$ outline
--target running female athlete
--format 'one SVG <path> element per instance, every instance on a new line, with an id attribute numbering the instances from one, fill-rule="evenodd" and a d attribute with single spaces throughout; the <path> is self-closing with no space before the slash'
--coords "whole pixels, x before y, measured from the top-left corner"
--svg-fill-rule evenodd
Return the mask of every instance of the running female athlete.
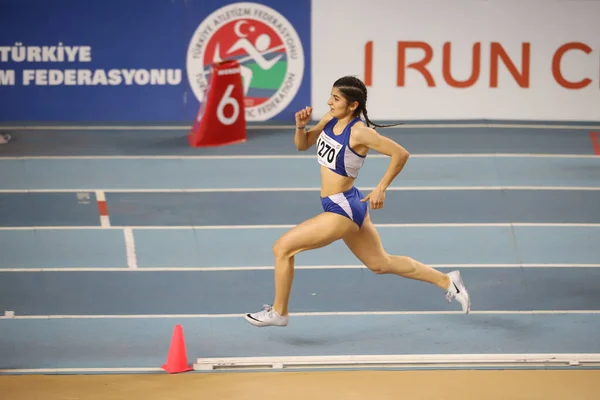
<path id="1" fill-rule="evenodd" d="M 307 107 L 295 114 L 296 126 L 294 141 L 298 151 L 304 151 L 316 144 L 317 158 L 320 165 L 322 213 L 299 224 L 281 236 L 274 244 L 273 251 L 275 262 L 275 298 L 272 305 L 264 305 L 262 310 L 244 315 L 247 321 L 256 326 L 288 326 L 288 305 L 294 274 L 294 256 L 300 252 L 325 246 L 341 238 L 351 251 L 364 265 L 377 274 L 392 274 L 433 284 L 446 291 L 447 300 L 456 299 L 461 305 L 464 313 L 470 312 L 470 298 L 458 271 L 443 273 L 407 256 L 390 255 L 384 250 L 381 240 L 368 212 L 368 205 L 373 210 L 381 209 L 384 205 L 386 190 L 405 165 L 409 157 L 409 152 L 396 142 L 380 134 L 370 126 L 385 127 L 371 123 L 366 110 L 367 90 L 363 82 L 355 77 L 347 76 L 339 79 L 334 83 L 328 103 L 330 110 L 315 126 L 307 130 L 306 126 L 310 119 L 313 108 Z M 390 157 L 389 166 L 377 186 L 365 197 L 353 184 L 370 149 Z M 361 113 L 365 122 L 360 119 Z"/>

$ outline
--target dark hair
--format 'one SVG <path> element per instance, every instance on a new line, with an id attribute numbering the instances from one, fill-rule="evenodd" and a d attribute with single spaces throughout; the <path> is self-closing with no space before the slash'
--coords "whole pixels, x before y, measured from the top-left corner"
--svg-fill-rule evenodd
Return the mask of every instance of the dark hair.
<path id="1" fill-rule="evenodd" d="M 372 126 L 381 128 L 394 126 L 402 124 L 380 125 L 374 123 L 369 119 L 366 107 L 367 97 L 367 90 L 366 86 L 359 78 L 352 76 L 344 76 L 335 81 L 333 86 L 339 90 L 350 104 L 355 101 L 358 101 L 358 106 L 354 112 L 354 116 L 357 117 L 362 113 L 368 127 Z"/>

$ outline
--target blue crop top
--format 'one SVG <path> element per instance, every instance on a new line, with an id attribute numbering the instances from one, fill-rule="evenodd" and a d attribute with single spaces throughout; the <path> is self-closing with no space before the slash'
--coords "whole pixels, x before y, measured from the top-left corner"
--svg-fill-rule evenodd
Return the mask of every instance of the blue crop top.
<path id="1" fill-rule="evenodd" d="M 358 154 L 352 150 L 349 144 L 351 128 L 355 123 L 360 121 L 360 118 L 355 118 L 351 120 L 340 135 L 335 135 L 332 130 L 338 120 L 335 117 L 328 122 L 318 138 L 316 144 L 317 157 L 319 164 L 323 165 L 339 175 L 356 178 L 360 169 L 363 165 L 366 157 Z"/>

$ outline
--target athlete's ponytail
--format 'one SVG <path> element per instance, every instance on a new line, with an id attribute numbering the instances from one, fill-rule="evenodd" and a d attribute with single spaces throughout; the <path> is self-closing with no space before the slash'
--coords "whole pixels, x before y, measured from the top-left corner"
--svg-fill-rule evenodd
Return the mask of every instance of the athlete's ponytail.
<path id="1" fill-rule="evenodd" d="M 365 84 L 360 79 L 353 76 L 345 76 L 335 81 L 334 86 L 340 91 L 349 104 L 357 100 L 358 106 L 354 112 L 354 117 L 358 117 L 362 114 L 368 127 L 372 126 L 380 128 L 396 126 L 402 124 L 380 125 L 374 123 L 369 119 L 366 107 L 367 97 L 367 89 Z"/>

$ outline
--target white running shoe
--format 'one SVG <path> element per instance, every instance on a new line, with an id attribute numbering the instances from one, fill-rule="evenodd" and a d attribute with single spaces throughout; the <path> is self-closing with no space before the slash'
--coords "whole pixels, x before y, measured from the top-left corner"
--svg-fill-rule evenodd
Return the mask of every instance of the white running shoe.
<path id="1" fill-rule="evenodd" d="M 250 323 L 255 326 L 261 327 L 272 326 L 277 326 L 282 327 L 287 326 L 288 322 L 288 316 L 281 316 L 274 310 L 272 306 L 268 305 L 264 305 L 261 311 L 254 313 L 249 313 L 245 315 L 245 319 Z"/>
<path id="2" fill-rule="evenodd" d="M 451 302 L 454 297 L 462 306 L 462 311 L 466 314 L 470 313 L 471 305 L 470 297 L 463 282 L 459 271 L 455 270 L 448 273 L 447 275 L 450 279 L 451 282 L 446 295 L 448 302 Z"/>

